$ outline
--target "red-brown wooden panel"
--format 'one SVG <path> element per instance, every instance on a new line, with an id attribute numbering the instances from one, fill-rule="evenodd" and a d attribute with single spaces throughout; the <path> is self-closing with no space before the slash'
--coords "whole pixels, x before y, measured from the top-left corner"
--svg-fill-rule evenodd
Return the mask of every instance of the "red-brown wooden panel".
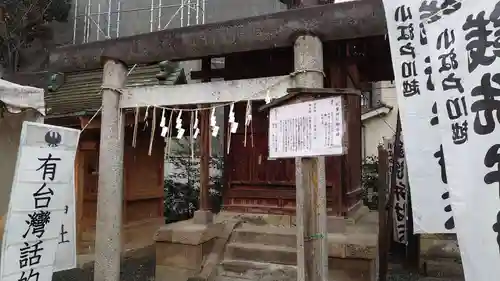
<path id="1" fill-rule="evenodd" d="M 243 125 L 239 127 L 237 133 L 231 135 L 230 146 L 230 153 L 226 157 L 226 170 L 228 181 L 228 188 L 225 194 L 224 206 L 225 210 L 272 213 L 294 213 L 295 207 L 295 168 L 294 159 L 282 159 L 272 160 L 268 159 L 268 122 L 267 113 L 258 111 L 259 103 L 254 102 L 252 115 L 253 127 L 246 130 Z M 332 205 L 339 200 L 334 190 L 340 188 L 340 157 L 326 157 L 326 175 L 329 207 L 333 210 Z M 246 102 L 235 105 L 235 116 L 242 124 L 245 117 Z M 246 147 L 245 144 L 245 133 L 246 135 Z"/>

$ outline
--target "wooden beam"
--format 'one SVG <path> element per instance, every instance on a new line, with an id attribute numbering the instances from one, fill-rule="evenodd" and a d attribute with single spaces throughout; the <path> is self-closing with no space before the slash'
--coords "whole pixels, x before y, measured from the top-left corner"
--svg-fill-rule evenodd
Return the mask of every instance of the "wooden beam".
<path id="1" fill-rule="evenodd" d="M 200 210 L 205 211 L 210 211 L 210 195 L 209 191 L 210 179 L 210 167 L 211 147 L 211 143 L 212 135 L 211 137 L 210 116 L 211 112 L 208 110 L 202 110 L 200 113 Z M 211 70 L 211 59 L 202 59 L 202 71 L 209 74 Z M 201 82 L 209 82 L 211 78 L 205 77 Z M 202 107 L 204 105 L 199 105 Z"/>
<path id="2" fill-rule="evenodd" d="M 78 45 L 70 45 L 56 48 L 50 55 L 50 68 L 54 71 L 68 72 L 102 68 L 101 58 L 106 57 L 120 60 L 129 65 L 137 64 L 154 63 L 165 60 L 188 60 L 211 56 L 222 56 L 226 54 L 293 46 L 294 40 L 298 34 L 311 33 L 318 35 L 323 42 L 337 40 L 366 37 L 386 34 L 386 28 L 384 8 L 381 0 L 361 0 L 343 3 L 323 5 L 300 9 L 295 9 L 266 15 L 215 23 L 159 31 Z"/>
<path id="3" fill-rule="evenodd" d="M 153 86 L 147 87 L 127 88 L 123 90 L 124 93 L 121 98 L 120 105 L 121 108 L 135 108 L 136 106 L 143 107 L 150 105 L 165 106 L 199 104 L 222 103 L 245 100 L 265 100 L 267 89 L 271 98 L 278 98 L 287 94 L 287 88 L 292 87 L 292 78 L 287 75 L 283 76 L 226 81 L 221 81 L 170 86 Z"/>

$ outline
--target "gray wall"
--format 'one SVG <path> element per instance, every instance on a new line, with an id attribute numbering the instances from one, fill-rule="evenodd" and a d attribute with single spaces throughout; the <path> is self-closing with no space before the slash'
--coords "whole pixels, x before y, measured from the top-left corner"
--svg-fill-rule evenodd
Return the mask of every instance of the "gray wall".
<path id="1" fill-rule="evenodd" d="M 108 33 L 108 8 L 110 2 L 112 14 L 109 27 L 110 37 L 115 38 L 119 29 L 119 36 L 126 36 L 149 32 L 151 26 L 150 21 L 151 17 L 151 13 L 150 9 L 152 1 L 148 0 L 121 0 L 120 25 L 117 24 L 118 14 L 118 0 L 74 0 L 77 6 L 78 14 L 76 25 L 76 43 L 82 43 L 84 39 L 85 13 L 85 8 L 90 3 L 91 10 L 94 15 L 91 16 L 90 25 L 89 41 L 103 40 Z M 209 23 L 272 13 L 278 11 L 285 10 L 286 6 L 281 3 L 277 0 L 206 0 L 205 22 Z M 160 19 L 158 9 L 154 9 L 153 14 L 153 31 L 158 30 L 158 25 L 162 29 L 170 21 L 168 28 L 175 28 L 181 26 L 181 11 L 177 12 L 179 9 L 181 0 L 158 0 L 153 0 L 154 6 L 158 6 L 159 1 L 161 1 L 163 6 L 171 5 L 173 7 L 166 7 L 162 8 L 162 14 Z M 73 41 L 74 19 L 74 5 L 70 13 L 71 17 L 68 23 L 62 24 L 58 24 L 56 28 L 58 36 L 57 44 L 71 44 Z M 192 9 L 190 23 L 192 25 L 196 24 L 196 11 Z M 188 25 L 188 8 L 184 7 L 184 26 Z M 101 16 L 97 16 L 99 3 L 100 5 Z M 201 23 L 201 11 L 198 22 Z M 101 32 L 97 26 L 98 21 L 100 26 Z M 196 0 L 191 0 L 192 3 L 196 3 Z M 201 6 L 202 0 L 199 0 Z M 145 9 L 140 11 L 136 9 Z"/>

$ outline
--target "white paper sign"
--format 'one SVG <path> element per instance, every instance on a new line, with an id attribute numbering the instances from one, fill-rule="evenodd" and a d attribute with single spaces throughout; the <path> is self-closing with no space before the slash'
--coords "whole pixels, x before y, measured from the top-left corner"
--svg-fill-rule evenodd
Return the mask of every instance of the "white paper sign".
<path id="1" fill-rule="evenodd" d="M 432 68 L 430 64 L 430 53 L 425 31 L 420 23 L 420 18 L 433 17 L 433 12 L 439 10 L 437 5 L 439 1 L 415 1 L 383 0 L 387 22 L 399 109 L 401 118 L 402 130 L 404 134 L 405 151 L 408 170 L 408 178 L 411 192 L 414 229 L 414 233 L 443 233 L 454 232 L 454 222 L 451 210 L 446 207 L 450 205 L 450 200 L 444 195 L 448 192 L 446 173 L 444 166 L 444 155 L 441 145 L 439 122 L 437 115 L 438 108 L 435 102 L 435 97 L 439 94 L 433 73 L 438 71 Z M 444 0 L 439 6 L 443 7 Z"/>
<path id="2" fill-rule="evenodd" d="M 344 152 L 344 127 L 342 99 L 340 96 L 333 97 L 277 107 L 270 110 L 269 119 L 269 158 L 284 158 L 305 157 L 331 155 L 342 155 Z"/>
<path id="3" fill-rule="evenodd" d="M 40 281 L 52 281 L 52 273 L 57 270 L 74 268 L 76 264 L 75 222 L 74 164 L 80 131 L 71 129 L 24 121 L 22 130 L 12 190 L 6 222 L 2 250 L 0 280 L 5 281 L 33 280 Z M 63 225 L 68 227 L 69 231 L 64 231 Z"/>
<path id="4" fill-rule="evenodd" d="M 442 135 L 443 147 L 446 152 L 446 167 L 456 224 L 458 238 L 466 280 L 476 280 L 487 281 L 498 280 L 500 275 L 500 196 L 499 192 L 500 128 L 499 116 L 500 112 L 500 57 L 498 39 L 500 31 L 500 2 L 487 0 L 461 1 L 458 11 L 427 27 L 433 67 L 440 70 L 437 75 L 441 92 L 438 97 L 439 119 L 442 126 Z"/>

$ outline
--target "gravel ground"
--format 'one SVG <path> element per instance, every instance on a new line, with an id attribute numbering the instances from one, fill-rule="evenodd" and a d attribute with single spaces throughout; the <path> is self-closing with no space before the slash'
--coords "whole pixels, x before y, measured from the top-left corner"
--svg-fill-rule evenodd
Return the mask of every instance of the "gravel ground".
<path id="1" fill-rule="evenodd" d="M 136 257 L 132 256 L 124 259 L 121 266 L 122 269 L 120 281 L 145 281 L 154 280 L 155 264 L 155 259 L 154 255 L 147 255 L 145 256 Z M 53 276 L 52 281 L 93 281 L 94 277 L 93 262 L 80 268 L 56 273 Z"/>
<path id="2" fill-rule="evenodd" d="M 154 253 L 143 255 L 138 257 L 133 255 L 123 260 L 122 264 L 121 281 L 154 281 L 155 263 L 155 258 Z M 443 278 L 427 277 L 409 272 L 398 265 L 393 265 L 389 270 L 387 281 L 464 281 L 464 279 L 460 277 L 452 278 Z M 62 272 L 55 273 L 53 277 L 52 281 L 93 281 L 93 264 L 91 263 L 79 268 Z"/>
<path id="3" fill-rule="evenodd" d="M 464 278 L 460 276 L 461 277 L 433 277 L 423 276 L 423 275 L 410 272 L 404 269 L 400 266 L 396 265 L 397 266 L 390 266 L 393 267 L 389 269 L 387 281 L 464 281 Z"/>

